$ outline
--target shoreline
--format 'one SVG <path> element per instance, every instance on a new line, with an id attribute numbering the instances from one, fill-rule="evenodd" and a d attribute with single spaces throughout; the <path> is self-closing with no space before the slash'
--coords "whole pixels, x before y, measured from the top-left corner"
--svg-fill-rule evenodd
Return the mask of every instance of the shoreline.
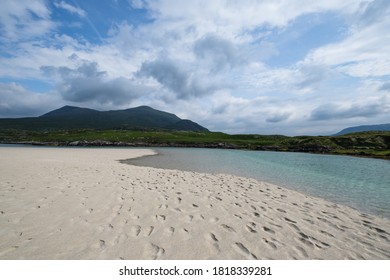
<path id="1" fill-rule="evenodd" d="M 132 147 L 133 148 L 196 148 L 207 149 L 238 150 L 257 151 L 278 152 L 299 153 L 321 155 L 330 155 L 363 158 L 368 158 L 389 161 L 390 157 L 372 154 L 366 154 L 361 151 L 355 152 L 342 153 L 329 150 L 325 150 L 320 147 L 317 149 L 309 149 L 304 148 L 300 149 L 295 148 L 293 149 L 280 149 L 279 147 L 267 146 L 261 148 L 253 149 L 245 148 L 222 143 L 222 145 L 216 144 L 166 144 L 156 144 L 144 142 L 114 142 L 97 140 L 89 142 L 87 141 L 59 142 L 36 142 L 32 141 L 24 142 L 0 142 L 3 145 L 22 145 L 31 146 L 54 147 L 64 148 L 69 147 L 76 147 L 85 148 L 89 147 L 94 148 L 100 147 L 105 148 L 113 147 L 118 148 Z"/>
<path id="2" fill-rule="evenodd" d="M 22 149 L 1 147 L 0 164 L 2 176 L 0 183 L 0 233 L 0 259 L 390 259 L 390 221 L 384 218 L 361 213 L 354 209 L 278 186 L 252 179 L 225 174 L 212 174 L 160 169 L 123 164 L 118 161 L 133 156 L 151 155 L 153 151 L 146 149 L 133 150 L 123 149 L 67 149 L 39 150 L 27 147 Z"/>

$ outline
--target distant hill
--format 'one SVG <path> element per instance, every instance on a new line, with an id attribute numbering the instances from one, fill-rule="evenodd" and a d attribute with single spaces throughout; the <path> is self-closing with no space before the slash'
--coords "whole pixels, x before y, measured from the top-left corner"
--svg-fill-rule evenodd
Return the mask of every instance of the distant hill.
<path id="1" fill-rule="evenodd" d="M 0 119 L 0 129 L 46 130 L 73 129 L 160 129 L 190 131 L 209 131 L 193 121 L 181 119 L 175 115 L 167 112 L 156 110 L 147 106 L 143 106 L 122 110 L 101 111 L 85 108 L 70 106 L 63 107 L 49 112 L 39 117 L 19 118 L 4 118 Z"/>
<path id="2" fill-rule="evenodd" d="M 365 125 L 353 127 L 346 128 L 335 134 L 335 136 L 341 135 L 358 132 L 371 131 L 390 131 L 390 123 L 386 124 L 372 125 Z"/>

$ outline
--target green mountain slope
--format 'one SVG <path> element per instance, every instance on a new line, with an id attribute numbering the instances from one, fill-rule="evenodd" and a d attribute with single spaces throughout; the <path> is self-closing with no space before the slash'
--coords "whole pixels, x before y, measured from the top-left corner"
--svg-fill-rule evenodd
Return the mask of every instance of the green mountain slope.
<path id="1" fill-rule="evenodd" d="M 84 108 L 69 106 L 65 106 L 56 110 L 47 113 L 39 117 L 33 118 L 0 119 L 0 129 L 44 130 L 59 130 L 64 129 L 68 130 L 75 129 L 167 129 L 189 131 L 208 131 L 207 129 L 191 121 L 181 119 L 173 114 L 157 110 L 147 106 L 142 106 L 124 110 L 100 111 Z"/>
<path id="2" fill-rule="evenodd" d="M 353 127 L 346 128 L 335 134 L 335 136 L 348 134 L 351 133 L 361 132 L 370 131 L 390 131 L 390 123 L 386 124 L 372 125 L 365 125 Z"/>

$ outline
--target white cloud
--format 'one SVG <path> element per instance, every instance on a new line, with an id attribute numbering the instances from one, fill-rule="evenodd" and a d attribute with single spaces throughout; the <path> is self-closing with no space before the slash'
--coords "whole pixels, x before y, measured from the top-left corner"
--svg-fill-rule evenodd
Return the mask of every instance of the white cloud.
<path id="1" fill-rule="evenodd" d="M 154 79 L 165 88 L 175 93 L 176 98 L 183 99 L 187 99 L 195 97 L 206 97 L 219 90 L 226 88 L 226 83 L 222 83 L 217 79 L 213 80 L 208 77 L 207 74 L 192 68 L 187 69 L 178 62 L 165 58 L 159 58 L 153 61 L 143 63 L 137 76 L 142 77 L 150 77 Z"/>
<path id="2" fill-rule="evenodd" d="M 386 82 L 388 83 L 383 83 L 380 87 L 379 89 L 385 91 L 390 91 L 390 82 Z"/>
<path id="3" fill-rule="evenodd" d="M 348 35 L 344 40 L 318 48 L 310 53 L 305 60 L 305 63 L 309 63 L 321 64 L 336 67 L 338 71 L 356 77 L 385 76 L 390 74 L 390 52 L 387 50 L 390 43 L 390 34 L 384 30 L 390 30 L 390 1 L 376 0 L 361 6 L 360 11 L 354 23 L 351 27 Z"/>
<path id="4" fill-rule="evenodd" d="M 78 15 L 80 17 L 84 17 L 86 16 L 86 12 L 82 9 L 80 7 L 76 7 L 71 5 L 68 3 L 64 1 L 59 1 L 61 2 L 55 2 L 54 5 L 58 8 L 64 9 L 70 13 Z"/>
<path id="5" fill-rule="evenodd" d="M 186 26 L 193 25 L 203 34 L 214 32 L 231 38 L 237 35 L 242 35 L 242 32 L 254 29 L 259 26 L 280 27 L 284 27 L 292 20 L 302 15 L 310 13 L 317 13 L 336 10 L 346 13 L 354 12 L 362 1 L 350 0 L 345 1 L 337 0 L 324 0 L 312 1 L 298 0 L 294 1 L 284 0 L 275 1 L 275 0 L 254 1 L 250 0 L 230 1 L 219 0 L 211 1 L 206 0 L 192 1 L 162 0 L 150 0 L 146 1 L 155 18 L 161 22 L 173 21 L 180 22 Z"/>
<path id="6" fill-rule="evenodd" d="M 30 92 L 20 85 L 16 83 L 0 83 L 0 117 L 20 117 L 37 116 L 42 114 L 60 105 L 62 101 L 56 94 L 50 93 L 42 93 Z"/>
<path id="7" fill-rule="evenodd" d="M 24 1 L 2 0 L 0 12 L 0 40 L 4 42 L 15 41 L 25 41 L 35 37 L 42 36 L 55 28 L 55 24 L 50 19 L 51 12 L 46 5 L 46 0 L 30 0 Z"/>
<path id="8" fill-rule="evenodd" d="M 274 123 L 278 123 L 286 120 L 290 117 L 291 113 L 287 113 L 287 112 L 285 113 L 277 113 L 273 115 L 270 115 L 267 119 L 266 117 L 266 122 Z"/>
<path id="9" fill-rule="evenodd" d="M 225 69 L 229 70 L 230 69 L 243 63 L 245 58 L 244 53 L 240 52 L 239 48 L 236 45 L 229 41 L 212 34 L 210 34 L 201 38 L 194 43 L 194 53 L 197 58 L 205 61 L 205 62 L 210 64 L 208 66 L 212 72 L 218 72 Z"/>
<path id="10" fill-rule="evenodd" d="M 139 97 L 147 92 L 147 87 L 138 85 L 135 81 L 123 77 L 119 77 L 114 79 L 109 79 L 105 71 L 100 71 L 97 63 L 88 61 L 80 61 L 78 67 L 74 69 L 67 67 L 61 67 L 43 66 L 41 69 L 46 75 L 58 77 L 57 87 L 59 92 L 65 101 L 69 101 L 79 103 L 91 103 L 99 105 L 120 106 L 131 103 L 132 100 Z"/>
<path id="11" fill-rule="evenodd" d="M 137 9 L 143 9 L 147 7 L 146 2 L 143 0 L 128 0 L 129 3 L 132 8 Z"/>
<path id="12" fill-rule="evenodd" d="M 364 118 L 368 118 L 373 117 L 377 115 L 382 115 L 390 113 L 390 100 L 387 96 L 382 98 L 375 98 L 374 100 L 363 102 L 343 103 L 339 102 L 337 103 L 335 102 L 321 105 L 313 110 L 310 115 L 311 120 L 318 121 L 334 119 Z"/>

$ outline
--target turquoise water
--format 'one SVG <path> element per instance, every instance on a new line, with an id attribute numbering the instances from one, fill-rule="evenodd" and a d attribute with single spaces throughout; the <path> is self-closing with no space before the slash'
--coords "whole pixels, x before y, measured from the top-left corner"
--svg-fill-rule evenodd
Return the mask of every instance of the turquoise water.
<path id="1" fill-rule="evenodd" d="M 254 178 L 260 180 L 269 182 L 315 196 L 321 197 L 334 202 L 350 206 L 364 212 L 390 218 L 390 161 L 375 159 L 342 156 L 276 152 L 208 149 L 188 148 L 156 148 L 157 155 L 130 160 L 130 164 L 161 168 L 213 173 L 225 173 Z"/>

